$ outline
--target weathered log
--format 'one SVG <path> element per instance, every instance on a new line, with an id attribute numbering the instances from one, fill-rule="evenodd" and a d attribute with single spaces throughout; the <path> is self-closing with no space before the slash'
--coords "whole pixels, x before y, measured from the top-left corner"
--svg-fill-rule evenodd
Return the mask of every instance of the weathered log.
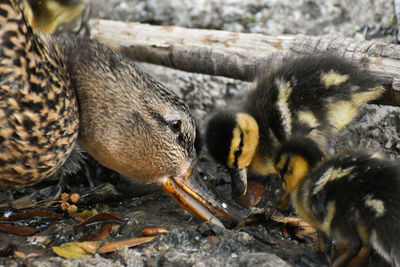
<path id="1" fill-rule="evenodd" d="M 251 81 L 259 71 L 272 66 L 290 55 L 329 53 L 340 55 L 371 71 L 377 75 L 388 80 L 388 84 L 392 85 L 396 92 L 389 93 L 395 95 L 400 94 L 400 45 L 369 41 L 357 41 L 352 39 L 335 36 L 320 36 L 316 37 L 300 35 L 270 36 L 261 34 L 239 33 L 216 30 L 191 29 L 174 26 L 155 26 L 146 24 L 101 20 L 91 20 L 91 37 L 119 52 L 135 60 L 166 66 L 187 71 L 224 76 L 242 80 Z"/>

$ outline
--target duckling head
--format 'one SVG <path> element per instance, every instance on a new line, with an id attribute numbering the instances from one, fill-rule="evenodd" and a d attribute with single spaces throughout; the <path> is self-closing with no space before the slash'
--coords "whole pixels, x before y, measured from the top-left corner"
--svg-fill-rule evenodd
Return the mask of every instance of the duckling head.
<path id="1" fill-rule="evenodd" d="M 231 174 L 232 184 L 232 192 L 234 196 L 240 196 L 246 194 L 247 188 L 247 169 L 251 164 L 256 154 L 259 142 L 259 130 L 257 122 L 251 115 L 244 113 L 225 110 L 217 113 L 209 120 L 206 131 L 206 141 L 209 152 L 219 163 L 227 167 Z"/>
<path id="2" fill-rule="evenodd" d="M 299 184 L 309 172 L 311 168 L 315 166 L 324 158 L 324 154 L 317 144 L 312 139 L 305 137 L 292 137 L 282 145 L 281 149 L 278 151 L 275 163 L 275 167 L 282 180 L 283 187 L 289 195 Z"/>

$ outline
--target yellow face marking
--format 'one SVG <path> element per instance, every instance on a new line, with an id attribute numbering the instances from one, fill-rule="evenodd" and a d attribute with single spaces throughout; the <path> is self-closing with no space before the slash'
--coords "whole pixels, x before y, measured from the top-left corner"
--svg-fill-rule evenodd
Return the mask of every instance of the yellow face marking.
<path id="1" fill-rule="evenodd" d="M 336 86 L 340 85 L 345 82 L 349 79 L 349 75 L 342 75 L 338 73 L 333 70 L 331 70 L 327 73 L 322 73 L 320 79 L 322 84 L 327 88 L 328 88 L 331 86 Z"/>
<path id="2" fill-rule="evenodd" d="M 316 185 L 313 191 L 313 194 L 316 194 L 323 189 L 326 184 L 331 181 L 339 179 L 350 174 L 351 172 L 355 167 L 354 166 L 346 169 L 344 169 L 338 168 L 340 169 L 335 169 L 332 167 L 327 170 L 320 178 L 315 184 Z"/>
<path id="3" fill-rule="evenodd" d="M 290 193 L 291 192 L 298 186 L 300 181 L 308 174 L 309 170 L 309 166 L 306 160 L 302 157 L 296 155 L 296 156 L 291 157 L 289 160 L 289 166 L 286 173 L 284 175 L 283 181 L 283 185 L 284 189 Z"/>
<path id="4" fill-rule="evenodd" d="M 305 124 L 311 127 L 312 128 L 318 127 L 320 124 L 318 120 L 314 114 L 310 111 L 299 111 L 297 114 L 298 119 L 300 122 Z"/>
<path id="5" fill-rule="evenodd" d="M 236 121 L 236 126 L 233 131 L 233 137 L 231 143 L 230 150 L 228 158 L 227 166 L 231 168 L 233 167 L 235 160 L 235 153 L 239 146 L 242 141 L 242 151 L 237 160 L 237 167 L 241 169 L 241 168 L 248 167 L 252 162 L 257 150 L 259 141 L 259 132 L 258 125 L 254 118 L 248 114 L 242 113 L 238 113 Z"/>
<path id="6" fill-rule="evenodd" d="M 282 123 L 284 128 L 284 132 L 286 133 L 286 137 L 291 134 L 292 126 L 292 118 L 288 103 L 288 98 L 289 98 L 291 94 L 293 89 L 289 81 L 285 81 L 281 79 L 276 79 L 275 81 L 275 85 L 277 86 L 279 93 L 278 92 L 277 106 L 281 114 Z"/>
<path id="7" fill-rule="evenodd" d="M 239 146 L 241 141 L 241 134 L 240 130 L 238 126 L 236 126 L 233 131 L 233 137 L 231 141 L 230 150 L 228 158 L 227 165 L 229 168 L 233 168 L 233 165 L 235 161 L 235 152 Z"/>
<path id="8" fill-rule="evenodd" d="M 335 206 L 335 202 L 332 201 L 328 203 L 327 208 L 327 214 L 322 223 L 320 227 L 320 228 L 329 238 L 331 235 L 331 223 L 334 216 L 336 207 Z"/>
<path id="9" fill-rule="evenodd" d="M 373 198 L 373 195 L 369 194 L 368 194 L 365 199 L 365 204 L 368 208 L 369 207 L 375 211 L 376 215 L 376 217 L 380 217 L 384 215 L 385 213 L 385 208 L 384 203 L 382 200 L 376 199 Z"/>

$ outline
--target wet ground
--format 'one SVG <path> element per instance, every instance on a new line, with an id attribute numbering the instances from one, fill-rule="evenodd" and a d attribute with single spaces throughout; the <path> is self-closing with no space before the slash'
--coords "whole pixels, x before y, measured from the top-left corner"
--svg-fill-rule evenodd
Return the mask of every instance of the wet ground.
<path id="1" fill-rule="evenodd" d="M 123 219 L 117 230 L 111 233 L 110 240 L 116 240 L 139 237 L 143 229 L 153 227 L 168 229 L 170 234 L 161 235 L 149 243 L 112 253 L 71 260 L 57 256 L 48 248 L 42 256 L 22 259 L 11 256 L 17 250 L 26 254 L 43 252 L 46 248 L 73 241 L 81 241 L 85 233 L 73 227 L 78 222 L 69 215 L 57 219 L 45 220 L 33 218 L 20 224 L 37 227 L 39 231 L 32 236 L 23 237 L 0 232 L 0 264 L 7 266 L 27 265 L 32 266 L 322 266 L 328 264 L 330 253 L 318 254 L 311 240 L 299 240 L 293 235 L 285 235 L 282 230 L 283 225 L 270 219 L 282 194 L 277 177 L 255 177 L 253 181 L 263 184 L 263 199 L 259 204 L 266 212 L 257 217 L 256 221 L 236 229 L 224 229 L 199 220 L 186 213 L 157 186 L 130 184 L 117 174 L 102 167 L 89 157 L 86 161 L 87 168 L 96 185 L 111 183 L 118 193 L 101 194 L 101 198 L 78 205 L 79 211 L 93 209 L 108 212 Z M 92 11 L 92 16 L 97 17 L 145 22 L 159 24 L 171 24 L 189 27 L 214 28 L 234 31 L 257 32 L 274 35 L 299 33 L 317 35 L 332 33 L 357 38 L 377 38 L 389 42 L 394 40 L 392 33 L 394 28 L 391 22 L 393 16 L 390 1 L 334 1 L 238 1 L 230 0 L 206 1 L 152 1 L 97 1 Z M 201 131 L 207 116 L 216 106 L 222 105 L 228 100 L 239 97 L 248 89 L 248 83 L 225 78 L 184 72 L 140 63 L 142 67 L 163 83 L 183 97 L 200 123 Z M 337 142 L 337 148 L 361 148 L 385 152 L 390 158 L 397 158 L 400 152 L 400 109 L 386 106 L 366 105 L 361 109 L 358 118 L 341 132 Z M 210 186 L 226 198 L 230 197 L 229 178 L 226 172 L 209 158 L 204 148 L 199 155 L 199 167 Z M 70 177 L 70 191 L 84 194 L 89 189 L 84 170 L 77 175 Z M 12 193 L 16 198 L 40 188 L 50 186 L 58 181 L 47 181 L 35 187 Z M 385 266 L 379 257 L 373 255 L 366 261 L 366 266 Z M 1 193 L 0 202 L 8 198 L 8 193 Z M 53 208 L 52 212 L 61 213 L 60 208 Z"/>

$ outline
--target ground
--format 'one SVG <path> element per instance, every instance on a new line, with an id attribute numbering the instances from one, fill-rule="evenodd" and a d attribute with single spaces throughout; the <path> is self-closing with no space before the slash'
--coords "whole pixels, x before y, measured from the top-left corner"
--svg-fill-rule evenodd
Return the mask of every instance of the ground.
<path id="1" fill-rule="evenodd" d="M 201 221 L 184 212 L 180 207 L 157 187 L 129 184 L 122 178 L 89 159 L 88 166 L 96 184 L 111 182 L 120 194 L 115 197 L 80 206 L 79 209 L 92 208 L 107 211 L 125 220 L 113 239 L 139 237 L 143 228 L 158 227 L 168 229 L 170 233 L 159 237 L 147 244 L 101 256 L 97 255 L 82 259 L 68 260 L 57 256 L 50 250 L 40 257 L 23 260 L 10 257 L 0 257 L 0 265 L 15 266 L 26 264 L 30 266 L 306 266 L 320 266 L 327 263 L 327 256 L 319 256 L 310 242 L 287 238 L 282 234 L 282 225 L 269 220 L 282 193 L 276 177 L 257 178 L 264 188 L 264 198 L 261 203 L 267 211 L 257 222 L 237 229 L 223 229 Z M 92 6 L 92 17 L 188 27 L 220 29 L 230 31 L 262 33 L 270 35 L 293 34 L 321 35 L 333 34 L 360 39 L 378 38 L 385 42 L 394 42 L 393 10 L 391 0 L 361 0 L 355 1 L 335 0 L 283 1 L 269 0 L 215 0 L 173 0 L 169 1 L 157 0 L 139 1 L 95 0 Z M 249 88 L 249 83 L 226 78 L 184 72 L 157 66 L 137 63 L 157 79 L 180 95 L 186 102 L 199 122 L 201 131 L 209 113 L 217 106 L 225 105 L 226 101 L 241 95 Z M 336 148 L 360 148 L 383 152 L 392 158 L 397 158 L 400 151 L 400 108 L 365 104 L 357 118 L 339 134 Z M 42 230 L 30 238 L 0 233 L 1 246 L 11 241 L 21 251 L 37 251 L 42 249 L 34 237 L 44 236 L 51 240 L 47 247 L 78 240 L 83 236 L 72 227 L 76 222 L 67 216 L 61 220 L 42 223 Z M 200 155 L 200 167 L 209 183 L 222 193 L 229 196 L 228 175 L 208 157 L 207 151 L 203 149 Z M 82 174 L 71 178 L 77 186 L 71 187 L 71 191 L 83 192 L 88 189 Z M 376 255 L 367 261 L 366 266 L 384 265 Z M 24 193 L 14 192 L 17 196 Z"/>

